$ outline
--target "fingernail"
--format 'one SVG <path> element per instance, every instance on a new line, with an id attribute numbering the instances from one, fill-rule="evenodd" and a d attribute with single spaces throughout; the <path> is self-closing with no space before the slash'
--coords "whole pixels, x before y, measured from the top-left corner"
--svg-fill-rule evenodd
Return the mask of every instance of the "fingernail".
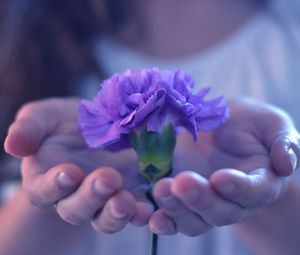
<path id="1" fill-rule="evenodd" d="M 97 194 L 102 195 L 107 195 L 113 193 L 115 190 L 111 187 L 110 187 L 107 185 L 103 184 L 103 182 L 101 180 L 97 179 L 94 183 L 94 189 Z"/>
<path id="2" fill-rule="evenodd" d="M 128 218 L 129 214 L 128 212 L 124 211 L 123 212 L 119 210 L 113 206 L 111 206 L 111 213 L 114 218 L 118 219 L 122 220 L 120 219 L 124 219 Z"/>
<path id="3" fill-rule="evenodd" d="M 140 205 L 143 209 L 145 213 L 150 215 L 151 214 L 154 212 L 154 207 L 153 205 L 146 202 L 139 202 Z"/>
<path id="4" fill-rule="evenodd" d="M 75 186 L 76 185 L 76 181 L 69 176 L 63 172 L 60 172 L 57 177 L 57 181 L 60 186 L 64 188 L 70 188 Z"/>
<path id="5" fill-rule="evenodd" d="M 219 191 L 223 194 L 229 196 L 227 195 L 231 195 L 235 193 L 236 191 L 236 186 L 232 183 L 227 183 L 223 185 L 218 188 Z"/>
<path id="6" fill-rule="evenodd" d="M 298 161 L 297 156 L 293 149 L 291 147 L 288 151 L 288 155 L 289 155 L 292 168 L 293 172 L 294 171 L 296 170 Z"/>
<path id="7" fill-rule="evenodd" d="M 171 195 L 169 196 L 162 197 L 159 199 L 162 204 L 167 207 L 173 207 L 177 205 L 178 203 L 177 199 L 173 197 L 175 196 Z"/>
<path id="8" fill-rule="evenodd" d="M 167 222 L 163 220 L 157 220 L 156 225 L 153 230 L 154 230 L 154 232 L 162 234 L 165 233 L 167 233 L 171 227 L 169 226 L 168 222 Z"/>

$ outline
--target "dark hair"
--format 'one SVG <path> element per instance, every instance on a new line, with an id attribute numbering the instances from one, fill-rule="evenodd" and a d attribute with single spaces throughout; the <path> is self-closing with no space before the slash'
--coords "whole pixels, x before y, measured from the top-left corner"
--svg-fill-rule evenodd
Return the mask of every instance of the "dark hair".
<path id="1" fill-rule="evenodd" d="M 105 0 L 96 8 L 92 5 L 92 1 L 82 0 L 75 1 L 71 0 L 0 0 L 0 104 L 1 108 L 0 123 L 0 144 L 3 144 L 3 140 L 6 133 L 7 125 L 11 122 L 16 111 L 22 104 L 28 101 L 51 96 L 69 96 L 76 80 L 81 79 L 87 74 L 92 72 L 101 77 L 101 70 L 97 65 L 92 53 L 92 44 L 94 39 L 106 31 L 118 29 L 125 18 L 126 6 L 122 0 Z"/>

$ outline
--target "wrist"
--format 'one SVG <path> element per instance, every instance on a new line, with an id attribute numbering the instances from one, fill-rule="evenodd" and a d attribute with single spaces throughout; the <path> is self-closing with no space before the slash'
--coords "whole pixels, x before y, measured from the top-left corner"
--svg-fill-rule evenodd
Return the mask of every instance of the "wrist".
<path id="1" fill-rule="evenodd" d="M 236 228 L 239 232 L 241 237 L 246 240 L 249 244 L 257 250 L 259 254 L 299 254 L 294 252 L 299 249 L 298 244 L 297 235 L 291 236 L 290 233 L 298 233 L 299 231 L 298 227 L 299 221 L 298 212 L 300 208 L 298 201 L 299 200 L 300 188 L 295 180 L 291 180 L 288 184 L 286 191 L 280 198 L 270 205 L 258 210 L 244 223 L 235 225 Z M 293 224 L 287 224 L 287 222 L 293 222 Z"/>

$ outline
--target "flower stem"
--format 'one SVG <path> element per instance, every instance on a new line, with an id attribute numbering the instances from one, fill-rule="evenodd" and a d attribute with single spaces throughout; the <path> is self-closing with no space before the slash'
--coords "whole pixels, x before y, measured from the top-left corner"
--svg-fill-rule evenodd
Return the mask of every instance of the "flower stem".
<path id="1" fill-rule="evenodd" d="M 151 233 L 150 247 L 149 251 L 150 249 L 149 255 L 157 255 L 158 253 L 158 235 L 154 233 Z M 150 186 L 146 194 L 148 199 L 152 202 L 155 212 L 158 208 L 158 206 L 154 199 L 152 195 L 152 189 L 154 185 L 153 183 L 150 183 Z"/>
<path id="2" fill-rule="evenodd" d="M 157 255 L 158 239 L 158 235 L 153 233 L 151 235 L 150 247 L 150 251 L 149 255 Z"/>

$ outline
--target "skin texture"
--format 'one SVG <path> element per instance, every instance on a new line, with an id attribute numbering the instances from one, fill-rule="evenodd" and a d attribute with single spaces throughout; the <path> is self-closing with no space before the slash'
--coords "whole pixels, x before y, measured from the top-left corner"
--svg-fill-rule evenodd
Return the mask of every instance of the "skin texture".
<path id="1" fill-rule="evenodd" d="M 89 221 L 94 229 L 100 232 L 109 233 L 117 232 L 130 222 L 139 226 L 147 224 L 153 232 L 160 234 L 173 234 L 179 232 L 189 236 L 196 236 L 206 232 L 213 227 L 238 223 L 254 213 L 256 209 L 267 206 L 284 194 L 288 180 L 285 176 L 291 175 L 297 166 L 290 158 L 291 153 L 297 160 L 299 155 L 299 136 L 288 116 L 283 112 L 269 106 L 246 100 L 233 101 L 229 103 L 231 116 L 223 126 L 211 133 L 200 134 L 196 144 L 185 132 L 179 135 L 174 158 L 174 171 L 172 177 L 162 179 L 155 185 L 153 193 L 160 209 L 153 213 L 153 206 L 144 198 L 145 182 L 137 173 L 134 153 L 129 150 L 119 153 L 89 151 L 86 147 L 77 129 L 77 116 L 78 100 L 74 99 L 63 100 L 59 99 L 50 99 L 25 105 L 19 112 L 15 122 L 10 129 L 5 144 L 6 151 L 12 155 L 22 157 L 23 188 L 32 204 L 40 208 L 51 208 L 55 206 L 56 213 L 64 220 L 73 224 L 82 224 Z"/>

